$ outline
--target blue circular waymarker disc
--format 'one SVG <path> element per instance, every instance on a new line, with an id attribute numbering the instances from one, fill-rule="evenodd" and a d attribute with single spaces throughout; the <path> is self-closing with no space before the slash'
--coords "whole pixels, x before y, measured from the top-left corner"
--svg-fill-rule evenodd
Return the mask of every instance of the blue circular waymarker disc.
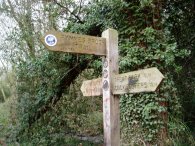
<path id="1" fill-rule="evenodd" d="M 45 38 L 45 43 L 49 46 L 55 46 L 57 43 L 57 39 L 54 35 L 50 34 L 48 34 Z"/>

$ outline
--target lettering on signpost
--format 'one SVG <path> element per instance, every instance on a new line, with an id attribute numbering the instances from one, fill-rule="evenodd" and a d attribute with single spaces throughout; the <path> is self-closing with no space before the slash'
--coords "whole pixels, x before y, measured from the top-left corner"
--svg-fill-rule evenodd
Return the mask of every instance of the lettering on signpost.
<path id="1" fill-rule="evenodd" d="M 160 84 L 164 77 L 157 68 L 148 68 L 150 69 L 145 69 L 131 72 L 122 74 L 116 75 L 113 80 L 114 80 L 113 84 L 114 88 L 113 90 L 113 94 L 117 94 L 132 93 L 150 92 L 155 92 L 158 87 L 159 83 Z"/>
<path id="2" fill-rule="evenodd" d="M 81 90 L 84 96 L 98 96 L 103 95 L 103 108 L 104 130 L 104 144 L 107 146 L 120 146 L 120 134 L 119 101 L 118 94 L 130 93 L 153 92 L 157 89 L 164 77 L 158 69 L 154 67 L 152 68 L 140 70 L 122 74 L 118 74 L 118 35 L 117 31 L 112 29 L 108 29 L 102 33 L 102 37 L 96 37 L 62 32 L 50 31 L 44 35 L 41 39 L 42 42 L 49 50 L 56 51 L 68 52 L 86 54 L 93 54 L 103 56 L 103 63 L 102 78 L 84 81 L 81 87 Z"/>
<path id="3" fill-rule="evenodd" d="M 97 78 L 99 79 L 87 80 L 89 81 L 84 81 L 81 87 L 81 90 L 83 94 L 83 96 L 90 96 L 88 95 L 93 96 L 98 96 L 102 94 L 102 82 L 101 78 Z"/>
<path id="4" fill-rule="evenodd" d="M 41 38 L 42 43 L 50 50 L 55 51 L 69 52 L 76 53 L 87 54 L 102 55 L 106 55 L 106 47 L 105 38 L 97 37 L 92 36 L 84 35 L 69 33 L 53 31 L 49 31 L 45 36 Z"/>
<path id="5" fill-rule="evenodd" d="M 116 75 L 113 78 L 113 83 L 112 81 L 113 86 L 112 93 L 115 94 L 135 93 L 148 92 L 153 92 L 157 89 L 164 77 L 161 73 L 157 68 L 147 68 L 149 69 L 140 70 L 122 74 Z M 92 95 L 91 92 L 89 92 L 84 95 L 86 96 L 96 96 L 94 95 Z M 107 76 L 107 71 L 103 71 L 103 78 Z M 100 96 L 102 94 L 102 90 L 98 90 L 101 91 L 101 92 L 96 92 L 96 95 Z M 104 89 L 106 86 L 106 82 L 102 84 Z M 87 88 L 90 86 L 85 84 L 85 88 Z M 100 82 L 101 78 L 98 78 L 99 82 Z M 91 81 L 93 82 L 92 79 Z M 101 88 L 100 86 L 99 88 Z"/>

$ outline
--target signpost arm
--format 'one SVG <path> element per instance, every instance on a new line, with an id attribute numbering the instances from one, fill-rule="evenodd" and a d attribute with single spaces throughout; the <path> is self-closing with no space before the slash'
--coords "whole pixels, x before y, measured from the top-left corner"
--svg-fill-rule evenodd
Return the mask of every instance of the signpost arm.
<path id="1" fill-rule="evenodd" d="M 120 144 L 120 113 L 119 102 L 119 98 L 117 95 L 113 95 L 113 75 L 119 73 L 118 60 L 118 34 L 116 30 L 112 29 L 108 29 L 102 33 L 102 37 L 107 39 L 106 40 L 106 58 L 103 58 L 103 106 L 104 136 L 104 145 L 107 146 L 119 146 Z"/>

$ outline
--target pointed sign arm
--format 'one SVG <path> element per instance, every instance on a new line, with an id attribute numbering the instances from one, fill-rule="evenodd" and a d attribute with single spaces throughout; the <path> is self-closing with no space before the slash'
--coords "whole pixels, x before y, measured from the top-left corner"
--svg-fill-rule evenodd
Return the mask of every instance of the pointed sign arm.
<path id="1" fill-rule="evenodd" d="M 106 39 L 101 37 L 97 37 L 85 35 L 83 35 L 72 33 L 53 31 L 55 30 L 47 32 L 41 39 L 41 42 L 44 44 L 46 48 L 52 51 L 68 52 L 73 53 L 88 54 L 92 54 L 96 55 L 105 56 L 106 54 Z"/>
<path id="2" fill-rule="evenodd" d="M 156 68 L 154 66 L 153 68 L 143 69 L 144 70 L 133 71 L 128 73 L 118 74 L 120 75 L 115 75 L 113 79 L 113 86 L 112 90 L 113 94 L 117 94 L 134 93 L 148 92 L 152 92 L 156 91 L 160 84 L 164 78 L 163 74 Z M 102 79 L 100 78 L 98 79 L 91 80 L 85 81 L 83 82 L 81 90 L 83 94 L 83 96 L 98 96 L 102 95 L 102 86 L 100 83 Z"/>

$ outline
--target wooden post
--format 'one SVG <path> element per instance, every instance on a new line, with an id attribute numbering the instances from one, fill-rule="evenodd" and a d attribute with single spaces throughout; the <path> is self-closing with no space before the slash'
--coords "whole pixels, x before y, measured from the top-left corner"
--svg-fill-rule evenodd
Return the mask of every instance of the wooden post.
<path id="1" fill-rule="evenodd" d="M 120 144 L 120 119 L 119 98 L 117 95 L 113 95 L 113 83 L 112 79 L 114 74 L 118 74 L 119 73 L 118 60 L 118 34 L 116 30 L 112 29 L 108 29 L 102 33 L 102 37 L 107 39 L 106 40 L 106 58 L 103 58 L 103 106 L 104 136 L 104 145 L 107 146 L 119 146 Z"/>
<path id="2" fill-rule="evenodd" d="M 102 56 L 107 55 L 103 59 L 103 73 L 102 82 L 103 90 L 101 87 L 101 79 L 97 79 L 85 81 L 82 85 L 81 90 L 84 96 L 99 96 L 103 94 L 103 112 L 104 134 L 104 146 L 120 146 L 120 116 L 119 99 L 118 94 L 148 92 L 155 91 L 161 82 L 164 77 L 157 68 L 153 68 L 142 70 L 132 72 L 119 75 L 118 58 L 118 34 L 116 30 L 112 29 L 108 29 L 102 33 L 102 37 L 95 37 L 83 35 L 69 33 L 65 33 L 53 31 L 48 32 L 45 36 L 41 38 L 42 43 L 50 50 L 55 51 L 69 52 L 73 53 L 90 54 L 98 55 Z"/>

